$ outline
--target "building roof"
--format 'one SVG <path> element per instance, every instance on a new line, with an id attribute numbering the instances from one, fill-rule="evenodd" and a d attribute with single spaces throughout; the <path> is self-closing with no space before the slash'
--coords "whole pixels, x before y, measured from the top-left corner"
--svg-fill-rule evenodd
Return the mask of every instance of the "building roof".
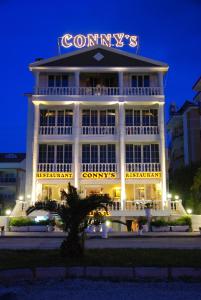
<path id="1" fill-rule="evenodd" d="M 127 52 L 113 48 L 109 48 L 104 46 L 97 46 L 93 47 L 87 48 L 81 50 L 73 51 L 73 52 L 54 57 L 47 59 L 43 59 L 30 64 L 30 68 L 33 69 L 39 67 L 158 67 L 165 68 L 166 72 L 168 69 L 168 65 L 165 63 Z"/>
<path id="2" fill-rule="evenodd" d="M 187 100 L 187 101 L 184 102 L 184 103 L 176 113 L 178 114 L 182 114 L 190 107 L 199 107 L 194 103 L 192 102 Z"/>
<path id="3" fill-rule="evenodd" d="M 7 162 L 14 163 L 23 161 L 26 157 L 26 154 L 24 153 L 0 153 L 0 163 L 5 163 Z"/>
<path id="4" fill-rule="evenodd" d="M 192 88 L 193 90 L 197 92 L 201 91 L 201 76 L 200 76 L 195 83 Z"/>

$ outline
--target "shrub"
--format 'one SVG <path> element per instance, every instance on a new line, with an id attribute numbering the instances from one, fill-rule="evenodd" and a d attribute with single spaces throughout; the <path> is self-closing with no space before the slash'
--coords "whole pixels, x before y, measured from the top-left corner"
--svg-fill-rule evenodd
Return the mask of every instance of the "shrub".
<path id="1" fill-rule="evenodd" d="M 177 226 L 188 225 L 191 229 L 192 225 L 191 217 L 187 216 L 183 216 L 174 221 L 169 222 L 170 225 L 173 226 Z"/>
<path id="2" fill-rule="evenodd" d="M 168 221 L 167 223 L 164 219 L 157 219 L 159 220 L 151 221 L 151 226 L 159 227 L 166 226 L 168 225 Z"/>
<path id="3" fill-rule="evenodd" d="M 17 217 L 15 218 L 11 218 L 10 221 L 10 226 L 30 226 L 34 224 L 36 222 L 32 220 L 29 218 L 21 217 Z"/>
<path id="4" fill-rule="evenodd" d="M 54 227 L 54 222 L 48 219 L 46 220 L 42 220 L 38 222 L 35 221 L 29 218 L 23 217 L 18 217 L 14 218 L 11 218 L 10 220 L 10 224 L 8 225 L 13 226 L 34 226 L 49 225 L 53 225 Z"/>

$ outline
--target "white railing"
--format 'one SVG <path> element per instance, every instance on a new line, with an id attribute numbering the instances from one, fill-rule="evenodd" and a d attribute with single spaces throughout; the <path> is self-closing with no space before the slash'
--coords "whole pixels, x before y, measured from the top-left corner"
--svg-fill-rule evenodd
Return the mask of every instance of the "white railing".
<path id="1" fill-rule="evenodd" d="M 71 135 L 72 133 L 72 126 L 40 126 L 39 130 L 39 134 L 42 135 Z"/>
<path id="2" fill-rule="evenodd" d="M 78 92 L 76 88 L 74 87 L 38 87 L 40 88 L 36 88 L 36 94 L 41 95 L 67 95 L 71 96 L 69 95 L 74 95 L 78 94 Z"/>
<path id="3" fill-rule="evenodd" d="M 17 179 L 16 177 L 1 176 L 0 177 L 0 183 L 16 183 Z"/>
<path id="4" fill-rule="evenodd" d="M 116 127 L 114 126 L 82 126 L 81 130 L 81 134 L 84 135 L 115 135 L 116 133 Z"/>
<path id="5" fill-rule="evenodd" d="M 82 163 L 81 166 L 81 172 L 118 172 L 117 163 Z"/>
<path id="6" fill-rule="evenodd" d="M 162 208 L 162 201 L 160 200 L 136 200 L 132 201 L 126 201 L 124 210 L 130 211 L 134 210 L 138 211 L 140 210 L 144 210 L 149 205 L 152 210 L 161 210 Z"/>
<path id="7" fill-rule="evenodd" d="M 169 202 L 170 209 L 172 214 L 186 214 L 186 212 L 182 204 L 182 200 L 180 199 L 178 200 L 173 200 Z"/>
<path id="8" fill-rule="evenodd" d="M 39 134 L 42 135 L 72 135 L 72 126 L 40 126 L 39 129 Z"/>
<path id="9" fill-rule="evenodd" d="M 117 95 L 136 96 L 148 96 L 163 95 L 163 89 L 160 87 L 125 87 L 121 89 L 118 87 L 38 87 L 34 92 L 38 95 L 68 95 L 95 96 L 119 96 Z"/>
<path id="10" fill-rule="evenodd" d="M 161 171 L 160 163 L 126 163 L 126 172 L 157 172 Z"/>
<path id="11" fill-rule="evenodd" d="M 79 90 L 79 95 L 86 96 L 90 96 L 88 95 L 95 96 L 113 96 L 118 95 L 120 94 L 120 90 L 119 87 L 80 87 Z"/>
<path id="12" fill-rule="evenodd" d="M 155 135 L 159 134 L 159 127 L 157 126 L 126 126 L 126 135 Z"/>
<path id="13" fill-rule="evenodd" d="M 38 172 L 72 172 L 72 164 L 70 163 L 39 163 L 38 166 Z"/>
<path id="14" fill-rule="evenodd" d="M 115 201 L 108 205 L 108 210 L 111 211 L 117 211 L 121 210 L 128 211 L 135 211 L 144 210 L 147 206 L 149 204 L 151 209 L 154 210 L 161 210 L 162 208 L 162 201 L 160 200 L 135 200 L 131 201 L 126 201 L 122 210 L 121 205 L 121 203 L 119 202 L 115 202 Z"/>
<path id="15" fill-rule="evenodd" d="M 123 89 L 123 94 L 129 96 L 134 96 L 132 95 L 141 96 L 148 96 L 163 95 L 163 89 L 160 87 L 126 87 L 124 88 Z"/>

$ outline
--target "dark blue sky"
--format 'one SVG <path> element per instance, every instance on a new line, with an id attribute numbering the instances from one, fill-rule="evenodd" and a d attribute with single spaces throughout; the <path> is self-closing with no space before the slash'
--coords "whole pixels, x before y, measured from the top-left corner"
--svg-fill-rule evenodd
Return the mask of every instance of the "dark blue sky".
<path id="1" fill-rule="evenodd" d="M 0 152 L 16 152 L 25 151 L 26 139 L 26 125 L 27 99 L 22 94 L 32 91 L 33 81 L 32 75 L 28 70 L 28 64 L 38 57 L 46 58 L 57 55 L 57 38 L 67 32 L 75 33 L 112 33 L 119 32 L 132 33 L 140 36 L 140 55 L 167 62 L 170 67 L 166 82 L 166 104 L 167 109 L 170 102 L 174 101 L 180 106 L 184 100 L 193 98 L 192 85 L 201 74 L 201 0 L 170 0 L 166 1 L 160 0 L 92 0 L 81 0 L 77 1 L 59 0 L 55 1 L 47 0 L 0 0 L 0 29 L 1 45 L 0 49 L 1 65 L 1 78 L 0 82 L 1 98 L 1 109 L 0 130 L 1 134 L 0 145 Z"/>

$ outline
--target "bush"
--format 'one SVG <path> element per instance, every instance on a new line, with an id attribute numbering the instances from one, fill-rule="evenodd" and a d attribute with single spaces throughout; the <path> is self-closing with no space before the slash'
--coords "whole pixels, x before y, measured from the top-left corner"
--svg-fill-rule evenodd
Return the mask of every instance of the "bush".
<path id="1" fill-rule="evenodd" d="M 35 221 L 29 218 L 23 217 L 17 217 L 15 218 L 11 218 L 10 220 L 10 224 L 8 225 L 13 226 L 32 226 L 53 225 L 54 227 L 54 222 L 48 219 L 46 220 L 42 220 L 38 222 Z"/>
<path id="2" fill-rule="evenodd" d="M 151 226 L 160 227 L 164 226 L 168 226 L 168 222 L 167 222 L 163 219 L 157 219 L 159 220 L 151 221 Z"/>
<path id="3" fill-rule="evenodd" d="M 15 218 L 11 218 L 10 221 L 10 226 L 29 226 L 34 225 L 35 221 L 34 221 L 29 218 L 21 217 L 17 217 Z"/>
<path id="4" fill-rule="evenodd" d="M 169 225 L 173 226 L 177 226 L 188 225 L 191 229 L 192 225 L 191 217 L 187 216 L 183 216 L 174 221 L 170 221 L 169 224 Z"/>

